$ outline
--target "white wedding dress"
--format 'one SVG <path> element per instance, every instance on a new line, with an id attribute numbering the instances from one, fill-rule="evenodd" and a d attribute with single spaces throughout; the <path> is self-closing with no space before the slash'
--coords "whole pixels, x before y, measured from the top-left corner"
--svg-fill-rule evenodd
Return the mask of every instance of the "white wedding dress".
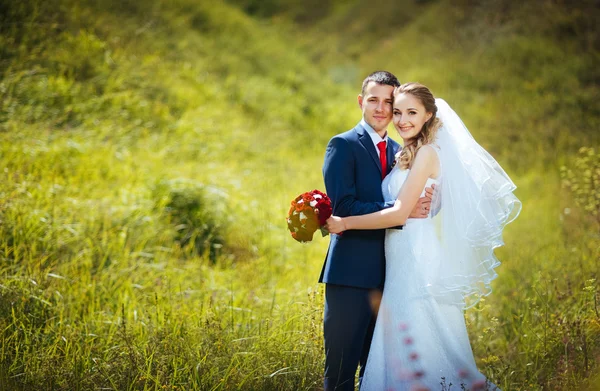
<path id="1" fill-rule="evenodd" d="M 385 285 L 365 372 L 360 391 L 416 390 L 461 390 L 461 384 L 468 390 L 485 385 L 486 378 L 477 370 L 467 332 L 462 307 L 451 303 L 457 301 L 448 295 L 446 300 L 431 294 L 428 289 L 428 281 L 435 281 L 435 274 L 444 258 L 436 231 L 435 218 L 430 217 L 423 219 L 408 219 L 402 230 L 388 229 L 385 236 L 386 276 Z M 386 201 L 395 200 L 409 172 L 396 166 L 383 182 L 383 194 Z M 429 179 L 425 187 L 441 181 Z M 496 389 L 493 384 L 488 384 L 490 390 Z"/>

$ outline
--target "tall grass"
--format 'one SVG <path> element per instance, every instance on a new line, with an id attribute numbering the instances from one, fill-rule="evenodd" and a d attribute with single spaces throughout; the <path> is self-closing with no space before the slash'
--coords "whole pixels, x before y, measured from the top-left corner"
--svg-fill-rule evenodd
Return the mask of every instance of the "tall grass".
<path id="1" fill-rule="evenodd" d="M 294 42 L 295 29 L 252 19 L 234 7 L 220 3 L 208 5 L 185 0 L 172 3 L 102 2 L 32 1 L 0 3 L 5 12 L 1 31 L 0 177 L 0 389 L 15 390 L 165 390 L 288 390 L 320 389 L 322 381 L 322 287 L 316 283 L 328 241 L 320 238 L 305 246 L 294 242 L 286 231 L 284 218 L 291 199 L 304 190 L 323 187 L 320 170 L 325 144 L 330 136 L 351 127 L 360 115 L 355 106 L 357 87 L 332 82 L 341 63 L 314 64 L 312 51 Z M 524 206 L 523 215 L 506 229 L 506 246 L 497 252 L 503 263 L 492 295 L 466 315 L 473 348 L 481 370 L 504 390 L 572 389 L 584 387 L 598 363 L 600 327 L 598 313 L 599 227 L 562 186 L 557 169 L 522 169 L 511 164 L 515 155 L 498 150 L 499 158 L 514 174 Z M 497 102 L 480 108 L 465 104 L 464 119 L 484 142 L 498 141 L 489 137 L 486 114 L 498 115 Z M 469 83 L 446 85 L 435 79 L 441 91 L 455 91 L 455 97 L 468 96 L 476 89 Z M 407 67 L 408 75 L 436 74 L 434 65 L 421 73 Z M 568 167 L 578 166 L 567 153 L 558 157 Z M 528 138 L 523 145 L 538 153 Z M 590 124 L 598 118 L 588 110 Z"/>

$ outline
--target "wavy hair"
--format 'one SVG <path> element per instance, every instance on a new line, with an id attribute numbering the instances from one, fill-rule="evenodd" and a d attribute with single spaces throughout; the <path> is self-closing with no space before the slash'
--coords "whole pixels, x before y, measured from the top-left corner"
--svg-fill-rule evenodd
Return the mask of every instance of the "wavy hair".
<path id="1" fill-rule="evenodd" d="M 435 99 L 429 88 L 419 83 L 413 82 L 409 82 L 401 85 L 394 90 L 394 98 L 401 94 L 409 94 L 417 98 L 423 105 L 427 113 L 432 113 L 431 117 L 423 126 L 421 130 L 417 135 L 415 141 L 408 144 L 403 147 L 397 162 L 403 170 L 410 168 L 419 149 L 423 146 L 432 143 L 435 139 L 437 132 L 441 126 L 441 122 L 437 117 L 437 107 L 435 103 Z"/>

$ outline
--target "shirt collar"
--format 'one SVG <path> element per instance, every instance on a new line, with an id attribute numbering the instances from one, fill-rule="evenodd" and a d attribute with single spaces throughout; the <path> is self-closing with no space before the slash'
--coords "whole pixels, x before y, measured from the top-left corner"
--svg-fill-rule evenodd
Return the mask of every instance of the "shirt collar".
<path id="1" fill-rule="evenodd" d="M 376 147 L 378 143 L 382 141 L 386 141 L 387 144 L 388 140 L 387 132 L 384 138 L 380 137 L 370 125 L 363 118 L 360 123 L 361 125 L 367 132 L 371 138 Z"/>

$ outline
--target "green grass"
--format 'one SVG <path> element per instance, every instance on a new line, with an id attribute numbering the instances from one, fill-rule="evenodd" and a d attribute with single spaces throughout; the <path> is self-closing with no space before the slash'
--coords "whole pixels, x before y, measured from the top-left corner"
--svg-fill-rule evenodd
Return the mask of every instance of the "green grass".
<path id="1" fill-rule="evenodd" d="M 456 42 L 453 28 L 464 4 L 442 19 L 446 1 L 411 6 L 410 23 L 376 48 L 369 46 L 372 23 L 381 9 L 363 10 L 364 21 L 345 26 L 360 5 L 330 3 L 332 14 L 321 16 L 314 26 L 290 24 L 288 17 L 265 11 L 272 19 L 254 19 L 232 5 L 181 0 L 171 3 L 47 1 L 31 1 L 0 3 L 0 105 L 0 389 L 5 390 L 188 390 L 312 390 L 321 388 L 323 363 L 322 324 L 323 288 L 316 283 L 328 242 L 320 237 L 305 246 L 295 242 L 287 232 L 284 218 L 290 202 L 299 192 L 322 187 L 321 164 L 327 139 L 351 127 L 360 119 L 355 101 L 361 76 L 373 68 L 387 67 L 405 80 L 421 80 L 454 105 L 474 134 L 511 173 L 524 206 L 522 215 L 506 229 L 505 246 L 497 251 L 502 264 L 492 295 L 466 315 L 474 352 L 481 370 L 504 390 L 592 389 L 600 355 L 599 279 L 600 227 L 592 212 L 579 208 L 569 190 L 560 186 L 559 165 L 576 166 L 573 153 L 582 145 L 597 146 L 598 111 L 591 102 L 597 92 L 597 71 L 590 65 L 599 55 L 595 49 L 579 56 L 567 56 L 579 47 L 581 34 L 556 43 L 544 34 L 557 28 L 541 18 L 531 28 L 536 34 L 499 23 L 496 29 L 513 29 L 506 37 L 481 26 L 481 15 L 463 21 L 472 31 Z M 416 57 L 435 53 L 437 62 L 402 63 L 401 42 L 425 31 L 434 34 L 411 49 Z M 490 44 L 466 44 L 477 31 L 491 31 Z M 582 15 L 567 14 L 562 25 L 572 26 Z M 325 45 L 332 42 L 342 48 L 325 52 Z M 356 58 L 368 49 L 373 55 Z"/>

